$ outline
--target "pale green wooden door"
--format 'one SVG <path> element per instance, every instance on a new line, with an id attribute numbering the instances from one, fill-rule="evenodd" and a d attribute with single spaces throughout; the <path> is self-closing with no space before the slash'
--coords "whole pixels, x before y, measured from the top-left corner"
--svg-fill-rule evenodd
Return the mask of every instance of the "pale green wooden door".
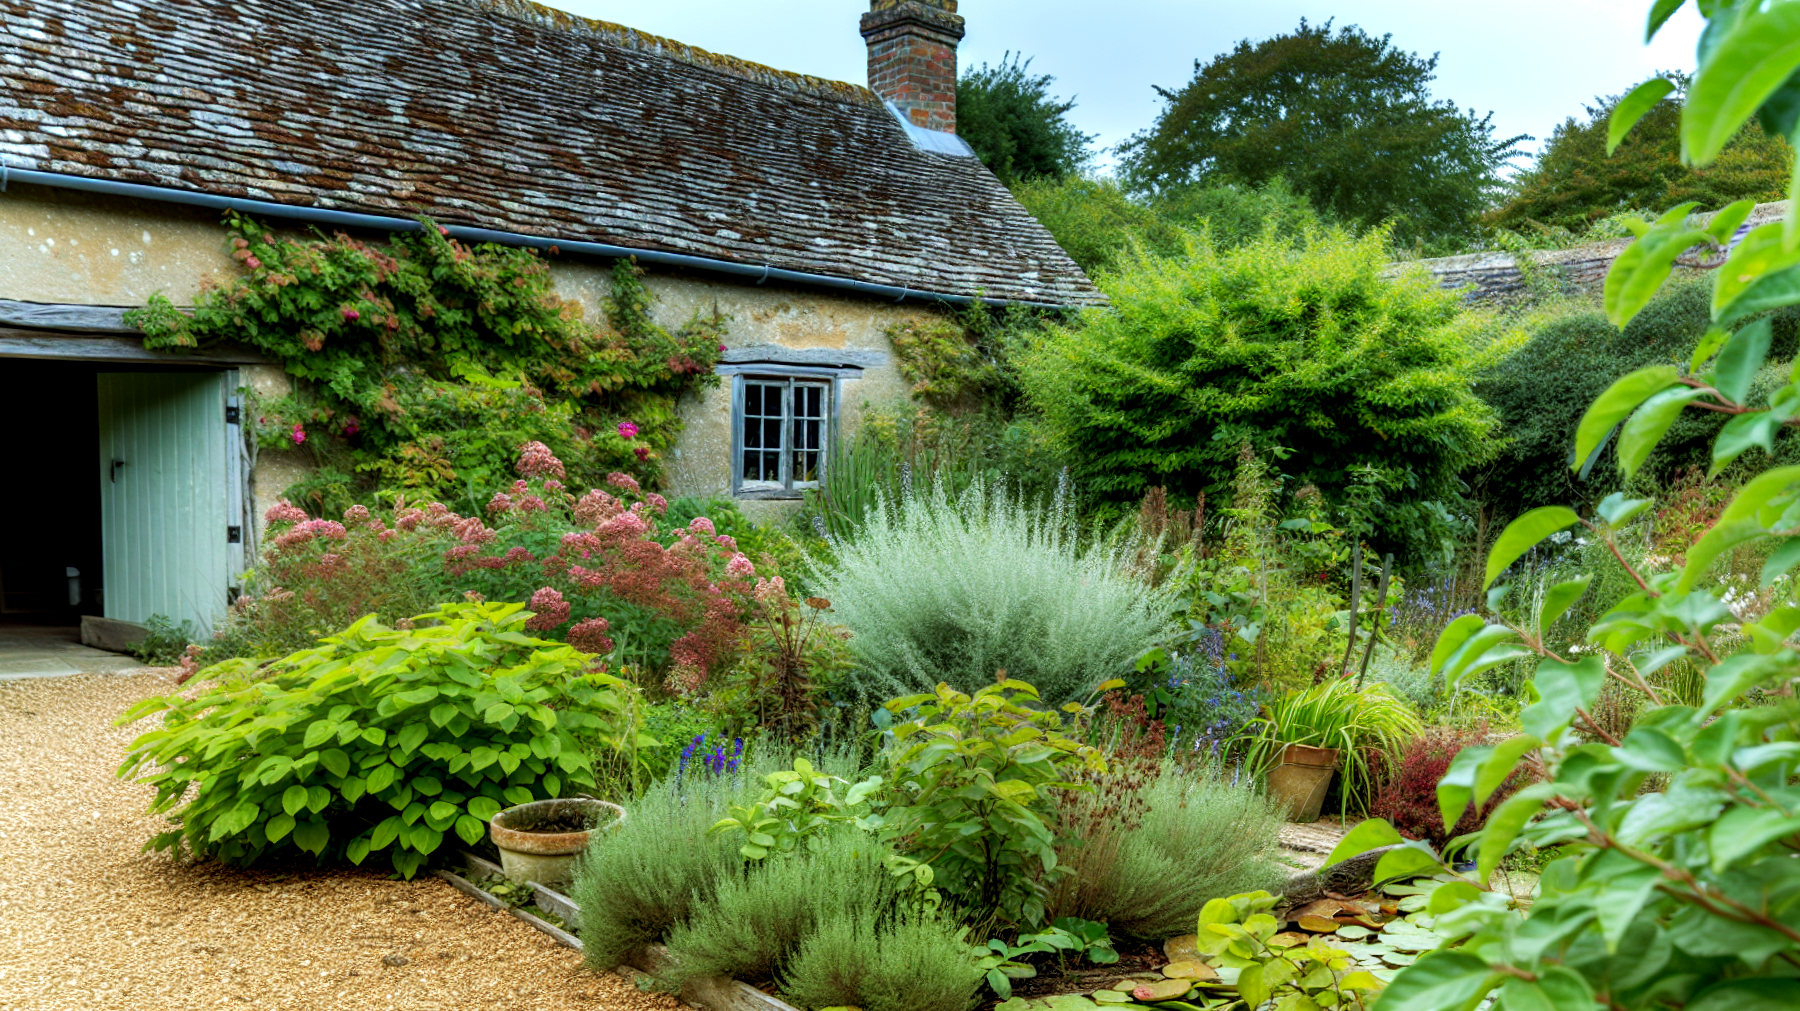
<path id="1" fill-rule="evenodd" d="M 191 622 L 200 633 L 208 632 L 227 606 L 235 548 L 227 532 L 233 495 L 226 420 L 227 388 L 222 373 L 144 373 L 99 373 L 98 384 L 105 617 L 142 623 L 156 613 Z"/>

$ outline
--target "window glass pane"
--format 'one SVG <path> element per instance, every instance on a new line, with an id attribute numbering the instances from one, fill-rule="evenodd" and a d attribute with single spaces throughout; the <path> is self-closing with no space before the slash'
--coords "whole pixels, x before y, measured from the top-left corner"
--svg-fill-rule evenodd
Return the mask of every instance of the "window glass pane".
<path id="1" fill-rule="evenodd" d="M 747 416 L 761 415 L 762 395 L 762 385 L 751 383 L 745 385 L 745 392 L 744 409 Z"/>
<path id="2" fill-rule="evenodd" d="M 782 445 L 781 422 L 779 418 L 767 418 L 761 421 L 764 440 L 760 445 L 770 449 L 779 449 Z"/>

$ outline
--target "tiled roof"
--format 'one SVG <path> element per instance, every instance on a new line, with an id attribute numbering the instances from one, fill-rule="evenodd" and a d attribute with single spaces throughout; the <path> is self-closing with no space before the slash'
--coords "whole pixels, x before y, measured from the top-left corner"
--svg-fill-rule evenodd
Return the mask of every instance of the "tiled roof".
<path id="1" fill-rule="evenodd" d="M 426 213 L 443 222 L 555 238 L 659 250 L 944 293 L 1078 305 L 1104 301 L 1085 276 L 977 160 L 918 150 L 886 108 L 864 88 L 764 68 L 607 23 L 580 19 L 519 0 L 0 0 L 0 161 L 21 168 L 337 210 L 404 216 Z"/>

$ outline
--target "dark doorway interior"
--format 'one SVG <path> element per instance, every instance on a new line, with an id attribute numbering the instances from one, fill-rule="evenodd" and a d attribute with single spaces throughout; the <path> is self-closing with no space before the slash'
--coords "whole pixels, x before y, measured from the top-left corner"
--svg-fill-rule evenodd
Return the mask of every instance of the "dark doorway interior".
<path id="1" fill-rule="evenodd" d="M 0 621 L 41 625 L 78 623 L 80 614 L 102 614 L 102 571 L 100 491 L 97 473 L 98 433 L 95 364 L 0 358 Z"/>

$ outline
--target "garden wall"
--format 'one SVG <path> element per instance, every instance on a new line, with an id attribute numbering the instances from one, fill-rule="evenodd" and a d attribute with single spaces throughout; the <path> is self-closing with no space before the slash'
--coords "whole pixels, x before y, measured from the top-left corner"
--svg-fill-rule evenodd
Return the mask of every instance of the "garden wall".
<path id="1" fill-rule="evenodd" d="M 1520 268 L 1516 253 L 1485 252 L 1420 260 L 1409 263 L 1434 274 L 1443 288 L 1468 288 L 1467 297 L 1473 301 L 1501 301 L 1528 295 L 1531 282 Z M 1629 245 L 1632 239 L 1622 238 L 1566 249 L 1533 251 L 1528 254 L 1540 274 L 1553 279 L 1567 288 L 1598 291 L 1614 259 Z M 1787 213 L 1788 201 L 1759 204 L 1736 234 L 1739 238 L 1749 229 L 1781 217 Z M 1723 257 L 1687 253 L 1677 261 L 1678 266 L 1689 269 L 1710 269 L 1722 262 Z M 1710 220 L 1711 215 L 1700 215 L 1699 220 Z"/>
<path id="2" fill-rule="evenodd" d="M 0 298 L 49 303 L 137 306 L 159 291 L 179 306 L 189 304 L 207 277 L 226 278 L 238 272 L 217 214 L 208 210 L 14 184 L 0 199 Z M 730 316 L 725 344 L 750 360 L 783 357 L 785 352 L 810 352 L 817 361 L 843 360 L 862 366 L 861 377 L 842 381 L 840 438 L 854 432 L 865 404 L 905 398 L 909 389 L 896 367 L 886 330 L 930 311 L 924 303 L 901 305 L 860 297 L 845 297 L 795 287 L 730 283 L 697 275 L 651 271 L 644 281 L 656 298 L 655 320 L 673 330 L 695 312 Z M 668 463 L 668 492 L 675 495 L 721 495 L 730 493 L 731 389 L 729 381 L 683 405 L 686 428 Z M 556 261 L 552 271 L 560 293 L 581 303 L 589 321 L 601 319 L 601 303 L 609 288 L 608 262 L 565 256 Z M 303 453 L 263 451 L 255 475 L 259 514 L 310 465 Z M 247 383 L 266 396 L 286 394 L 293 380 L 276 366 L 253 366 L 242 372 Z M 746 512 L 765 517 L 796 503 L 745 500 Z"/>

